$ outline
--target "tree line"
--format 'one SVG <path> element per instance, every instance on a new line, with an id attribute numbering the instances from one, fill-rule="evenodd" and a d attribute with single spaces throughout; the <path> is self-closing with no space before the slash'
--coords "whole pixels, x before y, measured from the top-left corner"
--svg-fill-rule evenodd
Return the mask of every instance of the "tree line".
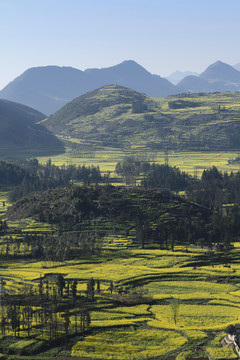
<path id="1" fill-rule="evenodd" d="M 0 161 L 0 185 L 14 186 L 9 196 L 9 200 L 13 202 L 32 192 L 48 190 L 54 187 L 67 185 L 70 181 L 86 183 L 96 183 L 104 181 L 101 175 L 99 167 L 79 165 L 65 165 L 59 166 L 52 164 L 50 159 L 44 164 L 39 163 L 38 159 L 33 159 L 27 160 Z"/>

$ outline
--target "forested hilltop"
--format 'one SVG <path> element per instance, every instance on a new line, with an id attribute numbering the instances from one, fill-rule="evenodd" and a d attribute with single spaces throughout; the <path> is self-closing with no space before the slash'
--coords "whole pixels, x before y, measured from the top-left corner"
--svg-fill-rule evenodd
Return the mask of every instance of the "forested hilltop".
<path id="1" fill-rule="evenodd" d="M 143 247 L 156 244 L 161 248 L 173 249 L 176 244 L 188 246 L 192 244 L 211 247 L 226 248 L 240 235 L 238 219 L 240 215 L 240 174 L 223 174 L 214 167 L 203 172 L 201 180 L 196 179 L 177 169 L 167 165 L 151 164 L 134 157 L 128 157 L 116 165 L 116 172 L 133 185 L 131 187 L 107 185 L 111 178 L 102 177 L 99 168 L 89 167 L 77 167 L 71 166 L 59 168 L 49 162 L 43 166 L 35 160 L 24 162 L 20 165 L 0 162 L 0 171 L 6 174 L 2 178 L 2 183 L 9 184 L 14 180 L 16 186 L 9 194 L 10 199 L 20 199 L 6 212 L 6 219 L 14 220 L 27 218 L 31 217 L 36 220 L 57 226 L 59 235 L 61 235 L 59 249 L 69 248 L 69 241 L 77 247 L 78 242 L 87 249 L 94 243 L 99 250 L 104 238 L 112 233 L 132 239 L 139 246 Z M 133 186 L 136 177 L 142 179 L 137 187 Z M 184 198 L 173 194 L 179 191 L 184 191 Z M 80 181 L 83 185 L 74 185 L 73 182 Z"/>
<path id="2" fill-rule="evenodd" d="M 89 142 L 93 148 L 98 145 L 123 149 L 164 150 L 170 149 L 179 150 L 227 150 L 240 148 L 240 120 L 239 113 L 240 94 L 231 92 L 207 94 L 202 93 L 196 94 L 185 94 L 162 98 L 151 98 L 141 93 L 117 85 L 109 85 L 81 96 L 70 102 L 54 114 L 40 123 L 45 126 L 55 134 L 61 137 L 68 137 L 68 145 L 72 142 L 75 147 L 78 142 Z"/>

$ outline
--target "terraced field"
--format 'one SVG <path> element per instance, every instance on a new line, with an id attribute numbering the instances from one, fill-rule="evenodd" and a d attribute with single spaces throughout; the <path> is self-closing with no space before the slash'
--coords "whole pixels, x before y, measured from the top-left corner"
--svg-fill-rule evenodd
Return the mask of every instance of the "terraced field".
<path id="1" fill-rule="evenodd" d="M 91 321 L 89 331 L 70 339 L 67 348 L 59 345 L 30 357 L 25 355 L 29 348 L 39 346 L 43 335 L 39 335 L 37 328 L 32 332 L 32 339 L 28 339 L 26 331 L 20 331 L 20 338 L 14 338 L 11 330 L 0 339 L 0 349 L 9 337 L 15 340 L 11 343 L 9 358 L 16 359 L 74 358 L 81 359 L 112 359 L 116 360 L 129 359 L 135 360 L 148 359 L 182 360 L 187 359 L 238 359 L 232 348 L 222 348 L 220 341 L 226 333 L 226 326 L 240 322 L 240 243 L 236 243 L 223 262 L 221 253 L 215 255 L 213 265 L 206 265 L 212 253 L 204 249 L 176 247 L 174 252 L 155 248 L 139 249 L 134 246 L 131 238 L 117 237 L 113 235 L 105 239 L 102 254 L 83 259 L 55 263 L 40 261 L 15 259 L 7 261 L 0 260 L 0 274 L 6 283 L 5 288 L 10 293 L 18 292 L 25 286 L 31 286 L 34 291 L 38 291 L 38 279 L 49 274 L 62 274 L 65 280 L 78 280 L 77 294 L 84 294 L 87 289 L 87 282 L 92 278 L 100 282 L 100 289 L 95 295 L 95 307 L 90 311 Z M 42 231 L 53 231 L 52 227 L 27 219 L 22 222 L 9 222 L 9 227 L 36 234 Z M 3 255 L 6 244 L 6 236 L 1 237 L 0 249 Z M 70 318 L 70 329 L 74 327 L 74 312 Z M 108 292 L 111 281 L 113 285 L 112 293 Z M 8 251 L 14 252 L 14 240 L 12 247 Z"/>

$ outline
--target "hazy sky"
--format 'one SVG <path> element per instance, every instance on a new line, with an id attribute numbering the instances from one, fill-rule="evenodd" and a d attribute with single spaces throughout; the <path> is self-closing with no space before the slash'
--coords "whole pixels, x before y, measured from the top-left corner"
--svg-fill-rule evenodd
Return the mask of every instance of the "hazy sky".
<path id="1" fill-rule="evenodd" d="M 201 72 L 210 64 L 218 60 L 233 65 L 240 62 L 240 48 L 239 44 L 240 24 L 240 0 L 234 0 L 0 0 L 0 58 L 1 66 L 0 89 L 27 69 L 31 67 L 48 65 L 71 66 L 83 70 L 94 67 L 100 68 L 115 65 L 127 59 L 134 60 L 151 72 L 165 77 L 176 70 Z"/>

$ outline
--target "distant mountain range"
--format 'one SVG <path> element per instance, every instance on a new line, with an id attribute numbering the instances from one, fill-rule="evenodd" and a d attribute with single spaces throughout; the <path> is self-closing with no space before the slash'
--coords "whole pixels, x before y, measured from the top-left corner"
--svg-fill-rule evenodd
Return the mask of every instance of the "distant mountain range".
<path id="1" fill-rule="evenodd" d="M 152 97 L 163 97 L 183 93 L 240 91 L 240 64 L 236 64 L 234 67 L 219 61 L 209 66 L 204 72 L 200 74 L 189 72 L 175 72 L 166 79 L 157 75 L 152 74 L 134 61 L 129 60 L 111 67 L 99 69 L 88 69 L 84 71 L 69 67 L 48 66 L 42 67 L 30 68 L 0 91 L 0 98 L 6 99 L 24 104 L 32 107 L 48 115 L 53 114 L 62 107 L 75 98 L 106 85 L 117 85 L 126 87 L 145 94 Z"/>
<path id="2" fill-rule="evenodd" d="M 64 152 L 64 148 L 62 143 L 48 130 L 41 125 L 36 123 L 44 119 L 45 115 L 27 106 L 5 100 L 0 100 L 0 157 L 17 157 L 28 152 L 28 156 L 39 156 L 43 155 L 46 156 L 59 153 Z"/>

